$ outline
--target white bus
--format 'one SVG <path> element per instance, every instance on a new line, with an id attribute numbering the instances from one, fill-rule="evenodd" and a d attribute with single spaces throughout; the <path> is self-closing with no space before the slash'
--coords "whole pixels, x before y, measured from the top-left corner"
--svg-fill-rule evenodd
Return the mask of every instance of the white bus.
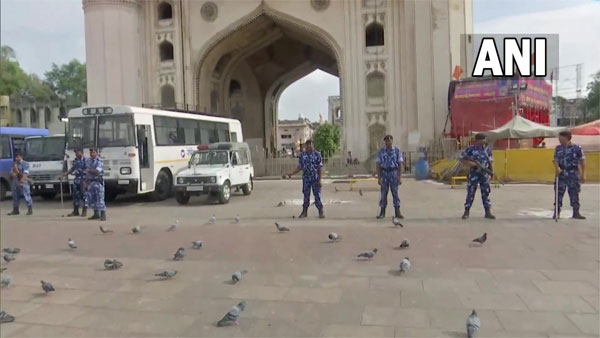
<path id="1" fill-rule="evenodd" d="M 127 106 L 94 106 L 74 109 L 68 113 L 67 155 L 69 168 L 74 157 L 74 149 L 78 147 L 84 148 L 86 157 L 89 157 L 87 149 L 97 147 L 104 162 L 106 193 L 106 199 L 111 200 L 121 193 L 143 194 L 150 193 L 153 200 L 164 200 L 171 194 L 173 187 L 173 178 L 176 172 L 187 166 L 191 154 L 196 150 L 198 145 L 220 142 L 243 142 L 241 124 L 239 120 L 197 114 L 174 112 Z"/>

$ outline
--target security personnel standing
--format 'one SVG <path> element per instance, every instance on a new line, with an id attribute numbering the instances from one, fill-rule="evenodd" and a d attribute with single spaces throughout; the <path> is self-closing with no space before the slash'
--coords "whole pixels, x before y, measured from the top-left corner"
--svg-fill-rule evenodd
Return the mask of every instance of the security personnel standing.
<path id="1" fill-rule="evenodd" d="M 387 204 L 387 198 L 388 190 L 390 190 L 393 198 L 393 203 L 395 211 L 395 217 L 400 218 L 404 218 L 400 211 L 400 200 L 398 194 L 398 186 L 402 184 L 401 177 L 401 165 L 404 161 L 402 154 L 398 147 L 393 146 L 393 135 L 385 135 L 384 140 L 385 146 L 379 150 L 376 161 L 376 168 L 378 176 L 378 183 L 381 187 L 380 194 L 380 199 L 379 203 L 380 211 L 376 219 L 381 219 L 385 218 L 385 211 Z"/>
<path id="2" fill-rule="evenodd" d="M 86 164 L 86 160 L 83 156 L 83 148 L 76 148 L 75 151 L 76 156 L 72 163 L 72 168 L 63 176 L 67 177 L 70 173 L 75 176 L 73 186 L 73 212 L 67 215 L 69 217 L 75 216 L 79 216 L 79 206 L 82 206 L 82 211 L 81 216 L 83 217 L 87 216 L 87 203 L 85 181 Z"/>
<path id="3" fill-rule="evenodd" d="M 462 216 L 463 220 L 469 218 L 469 212 L 473 202 L 478 185 L 480 186 L 483 205 L 485 209 L 485 218 L 490 219 L 495 219 L 495 217 L 491 212 L 491 202 L 489 196 L 491 191 L 490 184 L 490 174 L 481 169 L 479 166 L 492 170 L 492 165 L 493 159 L 491 150 L 487 147 L 485 134 L 479 134 L 475 135 L 475 143 L 467 148 L 460 156 L 460 162 L 471 167 L 467 180 L 467 195 L 465 205 L 464 203 L 465 210 Z"/>
<path id="4" fill-rule="evenodd" d="M 558 187 L 554 187 L 555 191 L 558 188 L 558 212 L 559 216 L 562 205 L 562 201 L 565 191 L 568 190 L 570 204 L 573 209 L 573 213 L 572 218 L 579 219 L 586 219 L 580 213 L 579 193 L 581 188 L 581 183 L 584 183 L 585 171 L 585 157 L 580 146 L 571 143 L 572 134 L 568 131 L 564 131 L 559 134 L 560 145 L 556 147 L 553 161 L 558 179 Z M 554 219 L 558 216 L 554 214 Z"/>
<path id="5" fill-rule="evenodd" d="M 103 177 L 104 176 L 103 161 L 98 155 L 97 149 L 93 148 L 90 151 L 90 158 L 86 162 L 85 180 L 87 185 L 87 202 L 90 207 L 93 208 L 94 212 L 93 216 L 87 219 L 93 220 L 100 219 L 102 222 L 106 220 L 105 189 Z"/>
<path id="6" fill-rule="evenodd" d="M 307 140 L 304 145 L 306 150 L 300 154 L 298 166 L 294 172 L 288 174 L 288 178 L 302 170 L 303 172 L 303 178 L 302 176 L 303 187 L 302 191 L 304 196 L 303 209 L 298 218 L 303 218 L 307 217 L 307 213 L 310 202 L 310 191 L 312 190 L 315 200 L 315 206 L 317 207 L 319 214 L 319 218 L 325 218 L 320 194 L 322 185 L 321 182 L 323 163 L 321 153 L 314 149 L 311 140 Z"/>
<path id="7" fill-rule="evenodd" d="M 12 180 L 11 184 L 13 205 L 13 210 L 7 215 L 19 215 L 19 205 L 22 197 L 28 207 L 27 215 L 32 215 L 32 199 L 28 180 L 29 170 L 29 164 L 23 160 L 22 154 L 18 153 L 15 156 L 15 160 L 13 164 L 11 175 Z"/>

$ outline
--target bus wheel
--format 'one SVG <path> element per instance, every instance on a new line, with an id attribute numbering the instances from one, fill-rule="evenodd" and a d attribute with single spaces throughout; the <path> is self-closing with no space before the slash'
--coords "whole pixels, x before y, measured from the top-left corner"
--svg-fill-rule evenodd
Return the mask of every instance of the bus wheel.
<path id="1" fill-rule="evenodd" d="M 250 195 L 253 189 L 253 180 L 251 175 L 248 182 L 246 185 L 242 186 L 242 190 L 244 195 Z"/>
<path id="2" fill-rule="evenodd" d="M 56 197 L 57 193 L 53 192 L 48 192 L 50 193 L 42 193 L 40 194 L 43 199 L 46 200 L 52 200 Z"/>
<path id="3" fill-rule="evenodd" d="M 176 193 L 175 191 L 175 198 L 178 203 L 182 205 L 184 205 L 188 204 L 189 201 L 191 196 L 189 195 L 191 194 L 180 191 L 177 191 Z"/>
<path id="4" fill-rule="evenodd" d="M 152 200 L 156 201 L 160 201 L 165 200 L 169 196 L 171 189 L 171 185 L 172 185 L 170 177 L 165 171 L 159 171 L 156 182 L 154 191 L 151 196 Z"/>
<path id="5" fill-rule="evenodd" d="M 231 195 L 231 186 L 229 181 L 225 181 L 225 182 L 218 196 L 219 201 L 221 204 L 225 204 L 228 203 Z"/>

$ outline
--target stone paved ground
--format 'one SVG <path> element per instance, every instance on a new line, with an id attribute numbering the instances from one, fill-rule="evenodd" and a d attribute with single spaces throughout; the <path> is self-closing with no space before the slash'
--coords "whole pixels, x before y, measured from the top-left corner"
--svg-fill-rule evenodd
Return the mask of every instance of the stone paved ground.
<path id="1" fill-rule="evenodd" d="M 18 318 L 14 323 L 1 325 L 1 337 L 182 336 L 237 336 L 278 337 L 282 336 L 395 337 L 432 336 L 465 337 L 465 319 L 474 307 L 482 319 L 481 337 L 574 337 L 599 335 L 599 185 L 585 185 L 581 198 L 587 221 L 561 220 L 558 224 L 549 219 L 553 188 L 542 185 L 507 185 L 492 192 L 496 221 L 483 220 L 480 200 L 476 201 L 471 220 L 460 220 L 465 191 L 433 183 L 406 180 L 401 193 L 404 203 L 405 229 L 393 229 L 390 221 L 375 221 L 377 194 L 374 186 L 365 186 L 364 196 L 347 191 L 349 185 L 328 183 L 324 185 L 324 199 L 335 203 L 326 205 L 327 220 L 318 220 L 314 208 L 308 220 L 291 219 L 299 210 L 292 199 L 299 198 L 299 181 L 260 181 L 251 197 L 235 196 L 229 205 L 207 205 L 199 198 L 183 208 L 173 200 L 153 203 L 138 199 L 123 199 L 109 205 L 109 221 L 104 224 L 116 232 L 105 236 L 97 230 L 100 223 L 61 217 L 60 203 L 36 201 L 34 216 L 5 217 L 11 201 L 2 202 L 2 246 L 20 247 L 22 251 L 12 263 L 3 263 L 14 284 L 1 290 L 1 307 Z M 233 305 L 243 299 L 249 303 L 238 327 L 218 328 L 214 324 Z M 190 252 L 183 262 L 169 260 L 179 245 L 189 247 L 192 240 L 204 240 L 205 248 Z M 116 257 L 126 265 L 119 271 L 103 271 L 103 260 Z M 176 268 L 180 273 L 170 281 L 156 280 L 153 274 L 167 268 Z M 354 260 L 357 253 L 377 247 L 380 251 L 371 262 Z M 404 276 L 396 275 L 399 261 L 409 255 L 413 268 Z M 231 273 L 241 269 L 250 271 L 238 285 L 228 283 Z M 58 291 L 48 295 L 42 295 L 39 280 L 51 281 Z M 470 240 L 487 231 L 489 239 L 482 247 L 470 246 Z M 277 220 L 293 229 L 290 233 L 277 233 L 272 223 Z M 330 231 L 338 232 L 344 240 L 334 244 L 326 243 Z M 412 247 L 403 251 L 394 249 L 404 237 L 409 239 Z M 133 235 L 129 229 L 137 223 L 146 227 L 141 234 Z M 175 218 L 181 221 L 175 232 L 164 231 Z M 80 247 L 72 252 L 65 244 L 71 236 Z M 214 213 L 219 219 L 213 226 L 204 223 Z M 241 224 L 230 223 L 237 212 L 243 219 Z M 281 200 L 289 200 L 285 207 L 274 207 Z M 334 184 L 342 190 L 334 193 Z"/>

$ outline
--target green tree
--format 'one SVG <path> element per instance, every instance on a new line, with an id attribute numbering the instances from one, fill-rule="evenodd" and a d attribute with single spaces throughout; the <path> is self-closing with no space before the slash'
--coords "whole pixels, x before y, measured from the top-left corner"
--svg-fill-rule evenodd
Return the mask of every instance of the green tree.
<path id="1" fill-rule="evenodd" d="M 0 46 L 0 95 L 6 95 L 11 96 L 18 93 L 27 85 L 28 79 L 27 74 L 25 74 L 16 60 L 14 50 L 8 46 Z"/>
<path id="2" fill-rule="evenodd" d="M 592 81 L 588 83 L 587 88 L 588 94 L 583 103 L 583 105 L 585 112 L 585 118 L 586 122 L 595 120 L 600 119 L 600 71 L 598 71 L 593 77 Z"/>
<path id="3" fill-rule="evenodd" d="M 56 94 L 75 97 L 83 102 L 87 101 L 86 69 L 86 66 L 75 59 L 66 64 L 59 66 L 53 63 L 51 70 L 45 73 L 45 80 Z"/>
<path id="4" fill-rule="evenodd" d="M 341 133 L 339 127 L 336 125 L 326 123 L 322 125 L 314 132 L 313 136 L 313 140 L 315 148 L 320 151 L 325 159 L 331 157 L 335 152 L 339 150 L 340 146 Z"/>

